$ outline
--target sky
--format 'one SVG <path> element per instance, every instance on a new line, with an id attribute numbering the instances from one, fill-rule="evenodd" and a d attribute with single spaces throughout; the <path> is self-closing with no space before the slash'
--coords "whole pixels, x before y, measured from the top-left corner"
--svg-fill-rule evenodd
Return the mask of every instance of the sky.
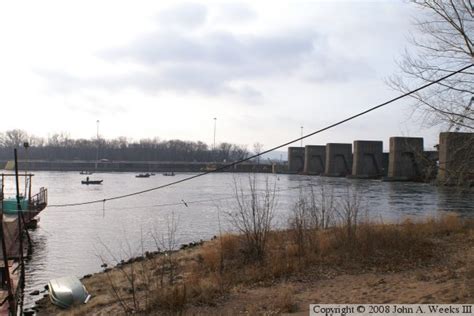
<path id="1" fill-rule="evenodd" d="M 266 149 L 300 136 L 302 127 L 306 134 L 399 95 L 386 84 L 387 79 L 398 71 L 397 62 L 408 44 L 408 36 L 414 32 L 412 22 L 418 12 L 404 0 L 352 1 L 125 1 L 5 1 L 0 4 L 0 104 L 3 118 L 0 131 L 19 128 L 41 137 L 63 132 L 74 138 L 95 138 L 98 119 L 100 136 L 106 138 L 124 136 L 135 140 L 146 138 L 200 140 L 212 145 L 216 125 L 216 142 L 229 142 L 252 147 L 257 141 Z M 305 139 L 303 145 L 337 142 L 350 143 L 355 140 L 382 140 L 386 149 L 390 136 L 425 137 L 425 149 L 437 143 L 439 129 L 427 127 L 409 104 L 408 99 L 390 105 L 339 127 Z"/>

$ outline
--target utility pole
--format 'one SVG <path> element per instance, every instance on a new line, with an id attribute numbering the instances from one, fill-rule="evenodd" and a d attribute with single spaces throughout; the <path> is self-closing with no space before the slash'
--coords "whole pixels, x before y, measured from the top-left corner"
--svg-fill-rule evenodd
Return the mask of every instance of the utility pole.
<path id="1" fill-rule="evenodd" d="M 23 238 L 22 215 L 22 210 L 20 194 L 18 174 L 18 165 L 17 150 L 18 149 L 14 148 L 15 173 L 16 191 L 17 211 L 18 231 L 19 245 L 20 267 L 20 273 L 21 273 L 19 286 L 22 290 L 24 287 L 24 282 L 25 272 L 23 252 Z M 4 268 L 8 269 L 8 266 Z"/>
<path id="2" fill-rule="evenodd" d="M 303 147 L 303 126 L 299 127 L 301 128 L 301 147 Z"/>
<path id="3" fill-rule="evenodd" d="M 217 149 L 216 148 L 216 123 L 217 119 L 218 118 L 214 117 L 214 135 L 213 146 L 213 150 Z"/>
<path id="4" fill-rule="evenodd" d="M 23 145 L 25 149 L 26 162 L 25 167 L 25 180 L 24 178 L 25 186 L 24 196 L 25 200 L 26 198 L 31 196 L 31 192 L 28 193 L 28 195 L 27 195 L 28 183 L 28 179 L 27 175 L 28 171 L 28 162 L 29 164 L 28 157 L 28 152 L 29 144 L 28 142 L 24 142 Z M 30 179 L 31 181 L 31 178 Z"/>
<path id="5" fill-rule="evenodd" d="M 97 144 L 96 159 L 95 166 L 95 171 L 97 171 L 97 167 L 99 159 L 99 127 L 100 121 L 98 120 L 96 121 L 97 127 L 97 134 L 96 132 Z"/>

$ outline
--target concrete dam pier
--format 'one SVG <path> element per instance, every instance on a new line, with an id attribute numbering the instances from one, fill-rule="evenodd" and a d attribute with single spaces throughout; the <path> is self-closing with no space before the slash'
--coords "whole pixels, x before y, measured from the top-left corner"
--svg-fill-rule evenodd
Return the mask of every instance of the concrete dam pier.
<path id="1" fill-rule="evenodd" d="M 357 178 L 378 178 L 384 175 L 383 158 L 383 141 L 366 141 L 358 140 L 354 142 L 354 157 L 352 169 L 352 177 Z"/>
<path id="2" fill-rule="evenodd" d="M 304 167 L 304 173 L 311 175 L 319 175 L 325 173 L 326 157 L 326 146 L 315 145 L 317 146 L 307 145 L 309 146 L 305 146 Z"/>
<path id="3" fill-rule="evenodd" d="M 304 170 L 305 158 L 305 147 L 289 147 L 288 150 L 288 173 L 300 173 Z"/>
<path id="4" fill-rule="evenodd" d="M 423 168 L 423 138 L 395 137 L 391 137 L 389 142 L 390 146 L 389 157 L 389 166 L 387 180 L 404 181 L 416 179 L 422 176 Z"/>
<path id="5" fill-rule="evenodd" d="M 352 144 L 327 143 L 326 148 L 326 166 L 324 175 L 334 177 L 346 176 L 351 174 L 352 164 Z"/>
<path id="6" fill-rule="evenodd" d="M 474 133 L 445 132 L 440 134 L 438 151 L 424 151 L 424 142 L 422 137 L 390 137 L 389 142 L 389 153 L 383 153 L 383 142 L 379 140 L 357 140 L 352 143 L 328 143 L 324 145 L 308 145 L 304 147 L 288 147 L 288 173 L 301 173 L 309 175 L 319 175 L 335 177 L 344 177 L 373 179 L 382 178 L 386 181 L 418 181 L 432 178 L 437 175 L 437 179 L 445 183 L 453 183 L 457 181 L 474 181 Z"/>
<path id="7" fill-rule="evenodd" d="M 450 184 L 454 184 L 457 182 L 474 181 L 474 133 L 444 132 L 446 133 L 440 133 L 439 140 L 439 163 L 438 180 Z"/>

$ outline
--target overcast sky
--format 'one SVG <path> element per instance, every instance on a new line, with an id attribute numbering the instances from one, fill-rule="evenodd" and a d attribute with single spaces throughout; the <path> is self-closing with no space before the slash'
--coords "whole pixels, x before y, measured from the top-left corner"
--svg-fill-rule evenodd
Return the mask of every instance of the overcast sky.
<path id="1" fill-rule="evenodd" d="M 67 132 L 72 137 L 94 138 L 96 131 L 96 120 L 100 120 L 100 135 L 106 138 L 125 136 L 135 139 L 146 138 L 201 140 L 210 144 L 213 140 L 214 117 L 217 118 L 217 142 L 225 141 L 249 146 L 258 141 L 268 148 L 299 136 L 303 125 L 305 134 L 398 95 L 385 84 L 385 80 L 397 70 L 396 61 L 408 44 L 407 39 L 412 29 L 411 20 L 418 12 L 404 1 L 193 1 L 82 1 L 10 1 L 0 3 L 0 104 L 3 119 L 0 130 L 19 128 L 40 136 L 46 136 L 58 132 Z M 303 144 L 324 144 L 328 142 L 351 142 L 357 139 L 381 139 L 387 149 L 389 136 L 425 136 L 425 148 L 437 143 L 437 130 L 424 128 L 421 121 L 411 117 L 412 108 L 405 102 L 398 102 L 347 124 L 305 140 Z"/>

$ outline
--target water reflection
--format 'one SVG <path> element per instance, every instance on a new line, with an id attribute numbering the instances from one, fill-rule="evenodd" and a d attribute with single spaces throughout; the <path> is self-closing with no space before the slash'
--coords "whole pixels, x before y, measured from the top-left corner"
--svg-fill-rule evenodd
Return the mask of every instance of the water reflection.
<path id="1" fill-rule="evenodd" d="M 31 233 L 36 249 L 27 264 L 27 293 L 37 289 L 42 290 L 49 279 L 66 275 L 80 276 L 99 271 L 105 244 L 118 258 L 130 256 L 130 252 L 140 253 L 142 247 L 146 250 L 155 250 L 156 246 L 151 237 L 151 233 L 160 234 L 166 231 L 166 217 L 174 213 L 179 220 L 177 237 L 179 244 L 202 239 L 209 239 L 219 232 L 219 218 L 222 230 L 229 229 L 224 213 L 233 206 L 233 184 L 240 181 L 243 187 L 248 187 L 248 174 L 219 173 L 199 178 L 171 187 L 126 199 L 99 204 L 62 208 L 47 208 L 42 214 L 38 229 Z M 277 225 L 284 226 L 287 222 L 288 212 L 298 198 L 300 187 L 314 186 L 317 193 L 323 185 L 327 194 L 333 194 L 335 198 L 346 198 L 350 192 L 357 192 L 362 198 L 362 204 L 371 218 L 387 221 L 401 219 L 407 216 L 436 215 L 447 211 L 456 212 L 464 216 L 474 216 L 474 194 L 473 190 L 461 192 L 451 188 L 440 188 L 425 184 L 393 182 L 287 175 L 266 175 L 258 174 L 256 180 L 261 188 L 267 179 L 275 183 L 278 194 Z M 143 190 L 170 182 L 169 177 L 157 176 L 139 179 L 132 173 L 105 173 L 96 175 L 105 182 L 99 186 L 84 186 L 79 182 L 85 177 L 73 172 L 37 172 L 33 184 L 36 192 L 41 185 L 48 188 L 50 205 L 101 199 Z M 190 174 L 177 174 L 172 181 L 186 177 Z M 26 302 L 30 304 L 37 298 L 27 295 Z"/>

